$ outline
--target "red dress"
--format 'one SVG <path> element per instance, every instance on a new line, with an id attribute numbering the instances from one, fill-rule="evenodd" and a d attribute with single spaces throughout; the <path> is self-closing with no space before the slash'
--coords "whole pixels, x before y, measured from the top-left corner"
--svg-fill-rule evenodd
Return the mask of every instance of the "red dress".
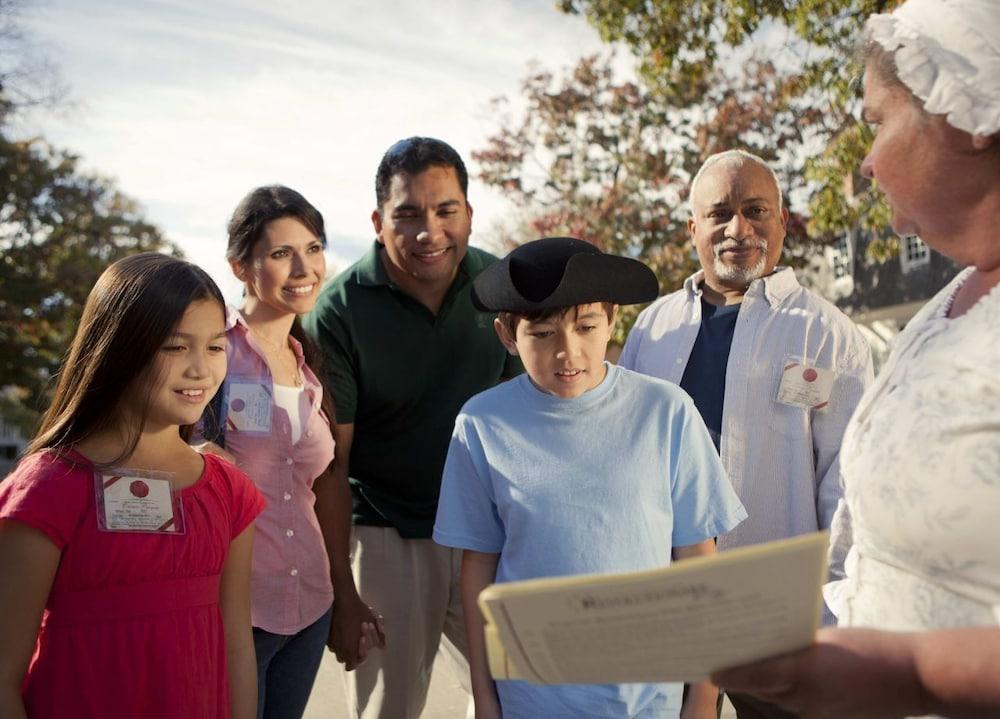
<path id="1" fill-rule="evenodd" d="M 204 473 L 195 484 L 180 491 L 186 527 L 184 535 L 105 532 L 98 529 L 93 470 L 89 464 L 73 464 L 46 452 L 24 459 L 13 473 L 0 483 L 0 518 L 17 520 L 45 533 L 63 552 L 46 607 L 34 653 L 23 686 L 24 703 L 31 719 L 134 717 L 149 719 L 229 718 L 230 714 L 225 645 L 219 598 L 219 579 L 231 543 L 263 509 L 264 500 L 244 473 L 215 456 L 206 455 Z M 77 462 L 86 462 L 78 453 L 69 455 Z"/>

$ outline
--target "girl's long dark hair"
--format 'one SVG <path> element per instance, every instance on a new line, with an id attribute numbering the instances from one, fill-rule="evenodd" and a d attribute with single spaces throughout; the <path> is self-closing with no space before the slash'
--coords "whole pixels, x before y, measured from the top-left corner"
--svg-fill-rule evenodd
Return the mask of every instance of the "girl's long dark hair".
<path id="1" fill-rule="evenodd" d="M 87 299 L 77 331 L 60 371 L 52 402 L 43 416 L 38 433 L 24 451 L 26 455 L 48 448 L 62 452 L 90 436 L 110 427 L 118 427 L 126 440 L 120 456 L 106 464 L 113 465 L 129 457 L 135 449 L 147 417 L 152 384 L 143 377 L 152 366 L 157 353 L 180 321 L 192 302 L 207 299 L 218 302 L 224 313 L 224 299 L 216 284 L 204 270 L 188 262 L 155 252 L 147 252 L 128 256 L 110 265 L 98 279 Z M 141 415 L 137 422 L 124 426 L 121 422 L 120 405 L 130 392 L 141 392 Z"/>
<path id="2" fill-rule="evenodd" d="M 262 237 L 269 222 L 288 217 L 297 219 L 318 238 L 325 250 L 327 243 L 322 214 L 298 192 L 281 184 L 255 188 L 243 198 L 232 215 L 228 227 L 227 260 L 250 266 L 254 246 Z M 335 422 L 335 402 L 324 372 L 322 359 L 318 349 L 302 328 L 299 317 L 295 317 L 289 334 L 302 345 L 304 360 L 323 387 L 322 409 L 331 423 Z"/>

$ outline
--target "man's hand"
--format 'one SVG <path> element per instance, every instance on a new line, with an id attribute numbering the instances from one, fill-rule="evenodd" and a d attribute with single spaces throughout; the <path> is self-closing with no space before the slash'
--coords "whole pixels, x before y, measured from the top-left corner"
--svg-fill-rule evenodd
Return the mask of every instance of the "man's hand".
<path id="1" fill-rule="evenodd" d="M 193 449 L 203 454 L 213 454 L 233 464 L 237 464 L 236 457 L 225 449 L 210 441 L 207 441 L 197 445 L 193 445 Z"/>
<path id="2" fill-rule="evenodd" d="M 330 631 L 327 646 L 345 666 L 346 671 L 352 671 L 366 660 L 369 649 L 386 647 L 386 637 L 382 618 L 355 593 L 340 591 L 334 601 Z"/>

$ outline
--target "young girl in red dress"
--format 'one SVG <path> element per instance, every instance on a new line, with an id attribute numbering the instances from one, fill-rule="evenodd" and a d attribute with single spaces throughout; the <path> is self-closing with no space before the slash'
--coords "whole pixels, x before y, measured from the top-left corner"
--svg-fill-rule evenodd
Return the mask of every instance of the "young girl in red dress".
<path id="1" fill-rule="evenodd" d="M 223 298 L 208 274 L 189 263 L 152 252 L 120 259 L 105 271 L 90 294 L 50 406 L 16 470 L 0 486 L 0 717 L 248 718 L 255 716 L 256 678 L 249 608 L 249 582 L 253 521 L 264 505 L 259 493 L 245 475 L 224 460 L 192 450 L 184 439 L 226 374 L 226 340 Z"/>

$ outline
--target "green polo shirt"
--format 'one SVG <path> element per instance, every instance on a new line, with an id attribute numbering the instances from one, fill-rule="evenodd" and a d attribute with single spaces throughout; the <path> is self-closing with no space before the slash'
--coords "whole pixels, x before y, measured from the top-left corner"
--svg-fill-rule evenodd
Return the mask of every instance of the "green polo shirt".
<path id="1" fill-rule="evenodd" d="M 337 422 L 355 424 L 349 467 L 354 524 L 395 527 L 404 538 L 430 538 L 435 518 L 444 463 L 457 414 L 468 398 L 521 371 L 520 363 L 506 352 L 494 333 L 494 314 L 477 312 L 469 298 L 472 279 L 498 258 L 484 251 L 470 247 L 437 315 L 395 285 L 379 261 L 377 242 L 367 254 L 324 288 L 313 311 L 304 318 L 304 327 L 323 353 L 328 384 L 333 393 Z"/>

